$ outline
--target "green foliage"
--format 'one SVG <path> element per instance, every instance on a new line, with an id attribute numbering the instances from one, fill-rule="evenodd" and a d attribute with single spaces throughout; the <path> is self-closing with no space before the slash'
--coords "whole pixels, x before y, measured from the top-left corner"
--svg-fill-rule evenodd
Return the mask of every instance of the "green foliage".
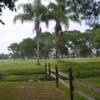
<path id="1" fill-rule="evenodd" d="M 9 51 L 11 51 L 10 56 L 15 59 L 15 58 L 19 57 L 19 53 L 20 49 L 19 44 L 15 43 L 12 43 L 8 48 Z"/>
<path id="2" fill-rule="evenodd" d="M 50 51 L 51 53 L 54 45 L 53 42 L 53 38 L 52 34 L 48 32 L 45 32 L 41 34 L 40 37 L 40 45 L 41 51 L 41 55 L 45 56 L 45 58 L 49 57 L 50 53 Z"/>
<path id="3" fill-rule="evenodd" d="M 15 1 L 18 1 L 16 0 L 0 0 L 0 17 L 2 15 L 3 9 L 5 9 L 7 7 L 11 10 L 13 10 L 11 11 L 15 10 Z M 0 23 L 2 23 L 4 25 L 5 24 L 0 18 Z"/>
<path id="4" fill-rule="evenodd" d="M 95 30 L 95 34 L 94 41 L 96 48 L 100 48 L 100 28 L 99 28 Z"/>
<path id="5" fill-rule="evenodd" d="M 96 49 L 96 56 L 100 56 L 100 25 L 96 25 L 98 26 L 94 27 L 93 32 L 94 30 L 94 39 L 93 37 L 94 46 Z"/>
<path id="6" fill-rule="evenodd" d="M 80 20 L 84 20 L 83 19 L 87 22 L 85 23 L 93 27 L 95 26 L 95 25 L 100 23 L 99 18 L 100 20 L 99 15 L 100 17 L 100 1 L 98 0 L 83 0 L 85 1 L 81 0 L 70 0 L 72 1 L 68 0 L 67 3 L 72 9 L 73 10 L 79 15 Z"/>
<path id="7" fill-rule="evenodd" d="M 19 43 L 21 53 L 28 57 L 29 58 L 35 55 L 33 55 L 34 51 L 35 53 L 36 45 L 33 39 L 29 38 L 26 38 L 28 39 L 24 39 L 21 43 L 20 41 L 20 45 Z"/>
<path id="8" fill-rule="evenodd" d="M 61 46 L 60 50 L 61 54 L 62 57 L 66 57 L 66 56 L 68 57 L 73 56 L 80 57 L 84 57 L 96 55 L 100 56 L 99 55 L 99 48 L 100 50 L 99 46 L 100 42 L 99 44 L 99 32 L 100 30 L 98 29 L 94 29 L 92 30 L 87 30 L 86 32 L 82 33 L 79 31 L 73 30 L 75 31 L 64 31 L 62 36 L 61 37 Z M 36 57 L 36 49 L 37 51 L 36 45 L 36 41 L 38 37 L 37 36 L 32 39 L 28 38 L 24 39 L 20 44 L 15 43 L 11 44 L 12 45 L 8 47 L 9 50 L 13 52 L 13 54 L 18 55 L 18 54 L 20 55 L 21 54 L 26 57 L 29 58 L 33 56 L 34 57 Z M 54 43 L 55 45 L 54 35 L 53 33 L 45 32 L 43 33 L 41 33 L 39 37 L 40 39 L 39 38 L 40 43 L 40 47 L 41 49 L 39 53 L 41 58 L 46 58 L 50 56 L 50 55 L 54 53 L 52 50 L 55 48 Z M 97 53 L 95 55 L 94 51 L 95 49 Z"/>
<path id="9" fill-rule="evenodd" d="M 36 44 L 34 40 L 30 38 L 26 38 L 28 39 L 25 39 L 18 44 L 19 43 L 12 43 L 8 48 L 9 51 L 11 51 L 11 54 L 12 58 L 23 58 L 27 57 L 29 60 L 29 58 L 33 58 L 35 54 L 36 46 Z"/>
<path id="10" fill-rule="evenodd" d="M 11 44 L 8 48 L 10 50 L 14 53 L 14 52 L 18 52 L 19 50 L 19 45 L 16 43 Z"/>

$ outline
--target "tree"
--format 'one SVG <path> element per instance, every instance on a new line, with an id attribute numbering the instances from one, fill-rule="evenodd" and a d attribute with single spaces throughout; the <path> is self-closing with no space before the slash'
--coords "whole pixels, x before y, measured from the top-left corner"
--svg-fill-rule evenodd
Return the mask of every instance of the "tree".
<path id="1" fill-rule="evenodd" d="M 73 10 L 79 14 L 80 20 L 85 20 L 86 21 L 86 25 L 87 24 L 92 27 L 93 27 L 97 24 L 100 24 L 100 0 L 67 0 L 67 1 L 72 9 Z"/>
<path id="2" fill-rule="evenodd" d="M 2 12 L 4 8 L 5 10 L 5 7 L 9 7 L 8 8 L 13 11 L 14 9 L 15 11 L 15 3 L 14 5 L 15 1 L 18 1 L 16 0 L 0 0 L 0 16 L 2 16 Z M 2 23 L 4 25 L 5 24 L 0 18 L 0 23 Z"/>
<path id="3" fill-rule="evenodd" d="M 63 36 L 61 38 L 61 51 L 62 59 L 64 55 L 67 56 L 68 56 L 68 46 L 69 48 L 68 43 L 69 40 L 67 32 L 63 32 Z"/>
<path id="4" fill-rule="evenodd" d="M 40 37 L 40 44 L 41 52 L 41 56 L 43 56 L 45 58 L 49 58 L 49 56 L 51 53 L 54 45 L 53 41 L 53 37 L 51 33 L 47 32 L 45 32 L 41 34 Z"/>
<path id="5" fill-rule="evenodd" d="M 94 45 L 96 49 L 96 55 L 99 56 L 100 56 L 100 25 L 99 25 L 93 29 L 95 34 L 93 41 L 94 41 Z"/>
<path id="6" fill-rule="evenodd" d="M 34 19 L 35 23 L 35 28 L 37 39 L 37 64 L 39 65 L 40 64 L 39 59 L 39 43 L 40 39 L 39 41 L 41 30 L 40 23 L 41 21 L 45 21 L 47 25 L 48 23 L 46 15 L 47 9 L 44 5 L 41 4 L 41 0 L 34 0 L 34 3 L 33 4 L 29 4 L 31 3 L 21 5 L 21 6 L 23 9 L 24 13 L 20 14 L 16 16 L 15 15 L 14 22 L 16 22 L 16 20 L 21 20 L 23 24 L 24 21 L 33 21 Z"/>
<path id="7" fill-rule="evenodd" d="M 90 55 L 92 50 L 91 51 L 90 43 L 92 40 L 92 34 L 90 37 L 90 34 L 86 33 L 82 33 L 79 31 L 73 30 L 75 31 L 67 31 L 63 32 L 63 35 L 61 41 L 62 39 L 61 44 L 62 42 L 62 54 L 66 55 L 65 54 L 66 53 L 68 56 L 67 52 L 69 51 L 67 49 L 70 48 L 70 52 L 69 53 L 71 54 L 69 55 L 76 56 L 85 56 L 83 57 L 88 56 Z M 63 50 L 65 50 L 66 49 L 65 53 L 64 52 Z"/>
<path id="8" fill-rule="evenodd" d="M 61 43 L 61 38 L 63 31 L 62 33 L 62 28 L 61 24 L 65 25 L 67 28 L 69 24 L 69 19 L 73 20 L 74 21 L 78 21 L 78 15 L 73 11 L 72 11 L 66 1 L 67 0 L 56 0 L 56 3 L 52 3 L 52 1 L 48 6 L 49 11 L 48 18 L 50 20 L 54 20 L 56 22 L 55 29 L 55 37 L 56 51 L 56 58 L 58 58 L 60 53 Z M 73 15 L 69 14 L 73 12 Z"/>
<path id="9" fill-rule="evenodd" d="M 21 55 L 25 60 L 25 58 L 26 56 L 29 60 L 29 58 L 33 58 L 34 53 L 36 48 L 36 45 L 33 39 L 29 38 L 24 39 L 21 43 L 20 41 L 19 47 Z"/>
<path id="10" fill-rule="evenodd" d="M 12 57 L 13 59 L 14 57 L 14 59 L 19 57 L 19 44 L 15 43 L 12 43 L 8 48 L 9 52 L 10 51 L 12 52 L 10 53 Z"/>
<path id="11" fill-rule="evenodd" d="M 9 55 L 7 54 L 0 54 L 0 60 L 4 59 L 8 59 L 9 57 Z"/>

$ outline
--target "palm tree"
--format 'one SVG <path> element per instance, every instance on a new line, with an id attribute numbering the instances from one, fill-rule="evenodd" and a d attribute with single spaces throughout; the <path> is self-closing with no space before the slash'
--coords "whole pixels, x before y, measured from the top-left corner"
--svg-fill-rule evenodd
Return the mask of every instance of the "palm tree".
<path id="1" fill-rule="evenodd" d="M 63 31 L 62 33 L 62 29 L 61 24 L 65 25 L 65 27 L 66 29 L 69 25 L 69 19 L 70 19 L 74 21 L 78 21 L 78 16 L 76 12 L 75 13 L 74 11 L 70 6 L 69 8 L 68 2 L 65 1 L 67 0 L 54 0 L 57 2 L 55 3 L 50 2 L 50 4 L 48 6 L 49 13 L 48 18 L 50 20 L 54 20 L 56 22 L 55 29 L 55 38 L 56 52 L 56 58 L 58 58 L 60 53 L 61 43 L 61 38 Z M 70 13 L 72 13 L 73 11 L 73 14 Z"/>
<path id="2" fill-rule="evenodd" d="M 32 5 L 31 3 L 23 4 L 20 6 L 22 7 L 24 12 L 21 14 L 16 15 L 14 19 L 14 22 L 18 21 L 16 20 L 21 20 L 23 24 L 24 21 L 28 22 L 26 21 L 34 21 L 35 23 L 35 28 L 34 28 L 36 33 L 37 43 L 37 64 L 39 65 L 40 64 L 39 59 L 39 43 L 40 39 L 39 41 L 41 30 L 40 24 L 42 20 L 43 21 L 47 23 L 45 24 L 48 25 L 48 21 L 46 16 L 47 10 L 47 8 L 43 5 L 41 4 L 41 0 L 34 0 L 34 2 Z"/>

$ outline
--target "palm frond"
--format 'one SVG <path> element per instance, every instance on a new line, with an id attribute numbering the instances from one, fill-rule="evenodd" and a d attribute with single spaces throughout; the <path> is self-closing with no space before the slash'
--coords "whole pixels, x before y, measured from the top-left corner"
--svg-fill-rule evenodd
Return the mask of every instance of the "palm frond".
<path id="1" fill-rule="evenodd" d="M 6 25 L 5 24 L 0 18 L 0 22 L 2 25 Z"/>
<path id="2" fill-rule="evenodd" d="M 33 16 L 32 16 L 28 14 L 20 14 L 15 16 L 13 21 L 14 21 L 15 24 L 17 20 L 21 20 L 22 24 L 24 21 L 32 21 Z"/>
<path id="3" fill-rule="evenodd" d="M 57 5 L 54 3 L 50 2 L 50 5 L 49 3 L 48 8 L 50 11 L 55 10 L 57 9 Z"/>
<path id="4" fill-rule="evenodd" d="M 61 22 L 65 27 L 65 29 L 69 28 L 69 18 L 65 16 L 63 16 L 61 20 Z"/>

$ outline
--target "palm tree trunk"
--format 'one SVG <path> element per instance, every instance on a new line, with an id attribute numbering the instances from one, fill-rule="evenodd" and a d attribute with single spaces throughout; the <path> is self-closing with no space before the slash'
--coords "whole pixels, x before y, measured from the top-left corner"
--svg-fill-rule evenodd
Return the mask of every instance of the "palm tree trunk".
<path id="1" fill-rule="evenodd" d="M 61 44 L 61 33 L 57 32 L 59 33 L 56 35 L 56 58 L 59 58 L 60 56 Z"/>
<path id="2" fill-rule="evenodd" d="M 40 54 L 38 53 L 40 52 L 39 48 L 40 50 L 40 46 L 39 43 L 40 45 L 39 34 L 37 37 L 37 64 L 40 65 L 40 59 L 39 61 L 40 56 L 39 58 Z"/>
<path id="3" fill-rule="evenodd" d="M 39 55 L 40 49 L 39 51 L 40 48 L 40 44 L 39 46 L 40 42 L 40 35 L 41 31 L 40 24 L 40 19 L 37 17 L 35 21 L 35 28 L 37 36 L 37 64 L 40 65 L 40 60 L 39 62 L 40 54 Z"/>
<path id="4" fill-rule="evenodd" d="M 61 43 L 61 36 L 62 30 L 59 19 L 56 19 L 55 34 L 55 37 L 56 41 L 55 39 L 56 45 L 56 58 L 59 58 L 60 57 L 60 53 Z"/>

